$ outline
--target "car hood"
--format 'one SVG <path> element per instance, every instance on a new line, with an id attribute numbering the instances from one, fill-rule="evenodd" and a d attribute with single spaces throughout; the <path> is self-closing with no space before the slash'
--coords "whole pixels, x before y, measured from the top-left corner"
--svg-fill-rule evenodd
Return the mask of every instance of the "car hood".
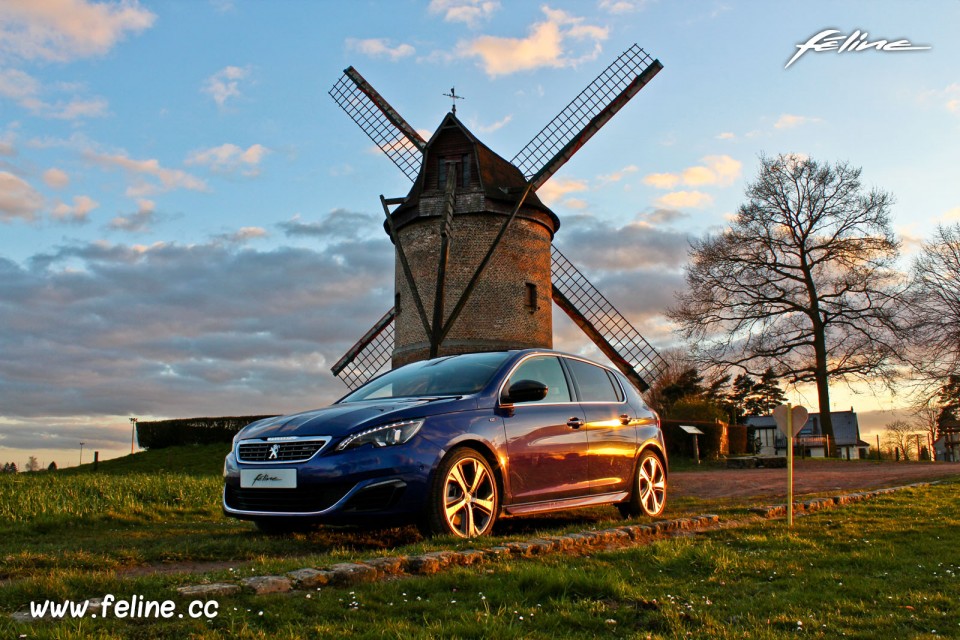
<path id="1" fill-rule="evenodd" d="M 261 420 L 245 427 L 237 436 L 241 439 L 323 435 L 335 437 L 345 435 L 357 430 L 391 422 L 473 409 L 477 407 L 476 399 L 472 397 L 460 398 L 408 398 L 337 404 L 321 409 Z"/>

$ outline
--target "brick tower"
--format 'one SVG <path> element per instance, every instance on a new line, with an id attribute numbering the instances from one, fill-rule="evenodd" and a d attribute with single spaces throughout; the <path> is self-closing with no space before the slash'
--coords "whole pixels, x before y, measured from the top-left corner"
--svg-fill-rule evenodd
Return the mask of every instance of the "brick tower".
<path id="1" fill-rule="evenodd" d="M 528 183 L 520 171 L 483 144 L 450 112 L 425 146 L 420 172 L 409 194 L 391 214 L 394 231 L 404 252 L 425 314 L 421 315 L 398 251 L 396 273 L 394 367 L 431 357 L 431 336 L 421 317 L 442 319 L 439 324 L 449 322 L 489 248 L 494 244 L 505 219 L 512 214 Z M 437 355 L 516 348 L 552 347 L 551 270 L 551 242 L 560 224 L 557 216 L 532 193 L 526 197 L 510 227 L 496 246 L 496 256 L 477 280 L 438 346 Z M 437 317 L 436 302 L 442 299 L 443 313 Z M 438 285 L 444 288 L 438 297 Z"/>

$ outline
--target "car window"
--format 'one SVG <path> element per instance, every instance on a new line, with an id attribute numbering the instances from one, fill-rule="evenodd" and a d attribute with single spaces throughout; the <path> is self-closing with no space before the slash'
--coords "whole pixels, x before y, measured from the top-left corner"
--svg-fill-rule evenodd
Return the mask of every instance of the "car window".
<path id="1" fill-rule="evenodd" d="M 620 402 L 619 395 L 605 369 L 580 360 L 567 359 L 567 363 L 577 383 L 581 395 L 580 400 L 584 402 Z"/>
<path id="2" fill-rule="evenodd" d="M 542 383 L 548 387 L 548 393 L 545 398 L 536 402 L 549 403 L 571 402 L 571 393 L 558 357 L 546 357 L 533 357 L 523 362 L 515 371 L 507 384 L 507 390 L 510 384 L 522 380 L 533 380 Z"/>
<path id="3" fill-rule="evenodd" d="M 504 352 L 490 352 L 459 355 L 418 362 L 391 371 L 369 382 L 341 400 L 342 403 L 385 398 L 468 395 L 479 392 L 489 383 L 509 355 Z"/>
<path id="4" fill-rule="evenodd" d="M 623 390 L 617 379 L 615 374 L 608 370 L 606 372 L 614 388 L 618 401 L 623 402 L 625 398 Z"/>

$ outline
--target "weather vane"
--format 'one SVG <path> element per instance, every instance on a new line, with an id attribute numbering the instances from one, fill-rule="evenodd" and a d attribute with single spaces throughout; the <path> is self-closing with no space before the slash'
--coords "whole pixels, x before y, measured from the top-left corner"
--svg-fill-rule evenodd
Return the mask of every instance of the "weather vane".
<path id="1" fill-rule="evenodd" d="M 449 94 L 441 94 L 452 99 L 452 112 L 455 116 L 456 112 L 456 99 L 464 99 L 464 97 L 456 95 L 454 86 L 452 87 Z"/>

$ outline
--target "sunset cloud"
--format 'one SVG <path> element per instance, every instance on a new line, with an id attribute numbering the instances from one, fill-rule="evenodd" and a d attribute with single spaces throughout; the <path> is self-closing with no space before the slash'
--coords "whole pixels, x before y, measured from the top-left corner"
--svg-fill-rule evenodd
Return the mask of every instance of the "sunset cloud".
<path id="1" fill-rule="evenodd" d="M 686 168 L 678 174 L 672 173 L 662 173 L 650 174 L 644 177 L 643 182 L 648 185 L 661 189 L 672 189 L 681 184 L 685 186 L 698 187 L 708 186 L 719 187 L 731 186 L 742 174 L 742 163 L 727 155 L 704 156 L 701 160 L 703 164 Z"/>
<path id="2" fill-rule="evenodd" d="M 64 171 L 55 167 L 49 169 L 44 172 L 42 178 L 44 182 L 48 187 L 56 189 L 61 189 L 67 186 L 70 181 L 69 175 Z"/>
<path id="3" fill-rule="evenodd" d="M 89 213 L 98 207 L 100 204 L 88 196 L 83 195 L 73 197 L 73 204 L 59 203 L 55 206 L 52 212 L 52 217 L 58 221 L 76 224 L 83 224 L 87 222 Z"/>
<path id="4" fill-rule="evenodd" d="M 28 60 L 39 60 L 63 62 L 75 59 L 102 55 L 108 52 L 128 34 L 141 32 L 151 27 L 156 19 L 155 14 L 141 7 L 136 0 L 125 0 L 121 2 L 89 2 L 85 0 L 4 0 L 0 5 L 0 52 Z"/>
<path id="5" fill-rule="evenodd" d="M 114 154 L 105 154 L 92 151 L 86 151 L 83 156 L 92 163 L 105 168 L 119 168 L 134 178 L 134 182 L 128 188 L 126 194 L 131 197 L 142 197 L 157 193 L 180 189 L 199 191 L 207 191 L 207 186 L 204 181 L 182 170 L 162 167 L 157 159 L 136 160 L 122 153 Z M 148 177 L 156 180 L 152 182 L 147 179 Z"/>
<path id="6" fill-rule="evenodd" d="M 204 166 L 217 173 L 228 174 L 238 174 L 250 177 L 258 175 L 260 171 L 260 162 L 270 151 L 261 144 L 254 144 L 245 149 L 233 144 L 227 143 L 219 146 L 193 152 L 186 159 L 186 164 Z"/>
<path id="7" fill-rule="evenodd" d="M 708 194 L 697 191 L 681 191 L 666 193 L 655 201 L 656 206 L 671 208 L 701 208 L 712 204 L 713 198 Z"/>
<path id="8" fill-rule="evenodd" d="M 488 19 L 501 8 L 501 3 L 496 0 L 431 0 L 429 7 L 430 14 L 443 14 L 445 22 L 461 22 L 472 28 L 476 27 L 482 22 Z"/>
<path id="9" fill-rule="evenodd" d="M 389 58 L 393 62 L 412 55 L 416 52 L 414 47 L 408 44 L 402 43 L 394 45 L 390 40 L 384 39 L 355 39 L 351 38 L 346 41 L 348 49 L 373 58 Z"/>
<path id="10" fill-rule="evenodd" d="M 222 109 L 228 100 L 238 98 L 242 95 L 240 89 L 240 82 L 250 75 L 249 67 L 227 66 L 205 80 L 201 90 L 210 96 Z"/>
<path id="11" fill-rule="evenodd" d="M 459 43 L 457 52 L 460 57 L 479 57 L 482 68 L 491 77 L 546 67 L 559 68 L 573 66 L 586 61 L 596 59 L 602 49 L 600 44 L 608 38 L 608 29 L 594 25 L 586 24 L 584 18 L 574 16 L 562 10 L 554 10 L 544 5 L 542 9 L 546 19 L 531 26 L 525 39 L 493 36 L 481 36 L 471 41 Z M 572 48 L 579 48 L 577 52 L 573 53 Z"/>
<path id="12" fill-rule="evenodd" d="M 21 219 L 27 221 L 33 221 L 43 205 L 43 198 L 31 185 L 21 178 L 11 173 L 4 171 L 0 171 L 0 222 L 9 223 L 16 219 Z"/>
<path id="13" fill-rule="evenodd" d="M 806 124 L 817 123 L 822 122 L 820 118 L 787 114 L 782 114 L 774 124 L 774 128 L 779 129 L 788 129 L 797 127 Z"/>

